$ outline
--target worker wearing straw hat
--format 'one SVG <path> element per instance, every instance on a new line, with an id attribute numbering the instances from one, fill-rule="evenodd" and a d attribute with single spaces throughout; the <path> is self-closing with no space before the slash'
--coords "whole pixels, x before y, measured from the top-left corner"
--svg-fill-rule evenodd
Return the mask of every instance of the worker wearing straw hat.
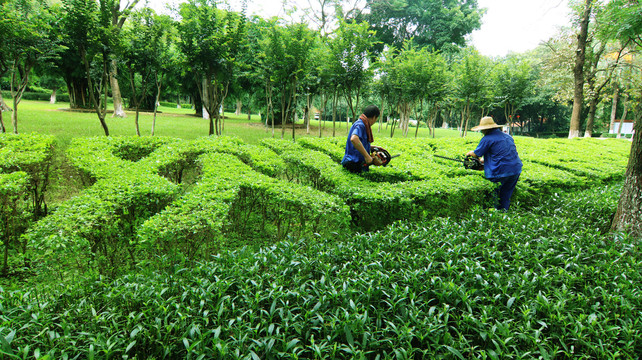
<path id="1" fill-rule="evenodd" d="M 481 158 L 484 165 L 484 174 L 487 179 L 498 184 L 494 194 L 496 199 L 496 203 L 495 207 L 500 210 L 508 210 L 510 206 L 510 200 L 522 170 L 522 163 L 518 155 L 516 147 L 513 138 L 509 135 L 500 130 L 502 126 L 495 123 L 492 117 L 485 117 L 480 120 L 479 125 L 470 129 L 474 131 L 481 131 L 484 135 L 475 150 L 471 151 L 466 154 L 477 158 Z"/>

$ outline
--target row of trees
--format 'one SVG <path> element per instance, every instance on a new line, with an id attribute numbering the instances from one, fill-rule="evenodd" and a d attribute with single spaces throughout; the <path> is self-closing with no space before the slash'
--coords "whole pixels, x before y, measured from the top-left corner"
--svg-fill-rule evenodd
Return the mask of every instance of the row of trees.
<path id="1" fill-rule="evenodd" d="M 64 79 L 72 107 L 93 108 L 106 135 L 110 134 L 106 119 L 108 99 L 113 99 L 114 116 L 124 116 L 122 93 L 136 112 L 134 126 L 139 136 L 138 109 L 153 109 L 164 94 L 186 94 L 210 122 L 210 134 L 221 134 L 223 124 L 219 109 L 227 102 L 244 103 L 248 111 L 262 112 L 274 131 L 274 124 L 292 123 L 296 113 L 302 111 L 308 124 L 312 107 L 331 114 L 334 122 L 338 121 L 337 108 L 344 107 L 347 117 L 356 118 L 364 102 L 380 103 L 385 113 L 398 120 L 400 126 L 391 126 L 392 134 L 397 127 L 407 137 L 411 117 L 431 128 L 443 123 L 461 129 L 462 137 L 479 117 L 490 114 L 501 123 L 508 123 L 523 132 L 558 131 L 570 126 L 569 137 L 579 136 L 580 126 L 585 127 L 585 136 L 591 136 L 596 123 L 613 121 L 638 99 L 640 77 L 635 42 L 619 37 L 614 29 L 626 26 L 626 19 L 614 19 L 608 4 L 587 0 L 576 3 L 577 24 L 532 52 L 492 60 L 466 46 L 465 36 L 478 27 L 484 10 L 476 8 L 476 1 L 454 0 L 414 0 L 398 5 L 369 0 L 363 9 L 349 8 L 337 1 L 319 0 L 315 12 L 308 12 L 307 22 L 316 24 L 317 31 L 302 23 L 246 16 L 245 11 L 234 12 L 213 0 L 190 0 L 179 5 L 169 17 L 144 7 L 136 10 L 137 0 L 121 8 L 120 0 L 65 0 L 59 5 L 32 0 L 11 0 L 1 3 L 5 16 L 0 22 L 0 33 L 5 41 L 0 46 L 0 76 L 6 76 L 13 102 L 12 122 L 14 132 L 18 131 L 18 105 L 33 72 Z M 1 114 L 0 131 L 5 131 Z"/>

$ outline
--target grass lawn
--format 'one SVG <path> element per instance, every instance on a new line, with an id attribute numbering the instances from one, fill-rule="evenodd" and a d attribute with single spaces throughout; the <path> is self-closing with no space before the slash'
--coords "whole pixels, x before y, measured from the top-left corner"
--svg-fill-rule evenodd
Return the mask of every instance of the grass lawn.
<path id="1" fill-rule="evenodd" d="M 18 133 L 34 132 L 55 135 L 63 149 L 74 137 L 103 136 L 104 132 L 94 112 L 83 112 L 69 111 L 69 103 L 52 104 L 42 101 L 23 100 L 18 107 Z M 195 116 L 192 109 L 180 109 L 168 107 L 160 107 L 156 118 L 155 135 L 160 136 L 176 137 L 187 140 L 209 135 L 209 121 Z M 252 115 L 249 122 L 246 114 L 238 116 L 227 112 L 222 135 L 239 137 L 248 144 L 258 144 L 261 139 L 272 137 L 272 131 L 262 124 L 258 115 Z M 114 118 L 107 114 L 107 124 L 111 136 L 135 136 L 135 112 L 127 111 L 127 118 Z M 310 133 L 306 133 L 301 119 L 296 125 L 295 137 L 310 136 L 319 137 L 319 121 L 311 120 Z M 139 124 L 141 135 L 150 135 L 153 117 L 153 113 L 140 113 Z M 375 137 L 390 137 L 390 127 L 375 125 L 373 128 Z M 455 137 L 460 135 L 457 130 L 437 129 L 435 137 Z M 337 122 L 334 136 L 343 137 L 347 135 L 346 122 Z M 333 135 L 331 122 L 324 122 L 321 136 L 326 137 Z M 10 114 L 5 112 L 3 118 L 7 132 L 13 132 Z M 427 128 L 419 128 L 418 137 L 431 137 Z M 292 139 L 292 129 L 290 124 L 285 130 L 284 139 Z M 281 128 L 277 126 L 274 130 L 274 138 L 281 138 Z M 396 129 L 394 137 L 403 137 L 401 131 Z M 414 137 L 415 129 L 411 128 L 408 137 Z M 477 136 L 476 132 L 470 135 Z"/>

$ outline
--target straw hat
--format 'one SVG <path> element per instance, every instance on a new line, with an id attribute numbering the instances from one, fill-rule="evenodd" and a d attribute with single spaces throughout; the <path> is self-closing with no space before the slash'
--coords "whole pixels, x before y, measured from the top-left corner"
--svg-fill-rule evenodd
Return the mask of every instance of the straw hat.
<path id="1" fill-rule="evenodd" d="M 471 129 L 473 131 L 477 131 L 495 128 L 501 128 L 502 126 L 495 123 L 492 117 L 485 117 L 480 120 L 480 125 L 476 126 Z"/>

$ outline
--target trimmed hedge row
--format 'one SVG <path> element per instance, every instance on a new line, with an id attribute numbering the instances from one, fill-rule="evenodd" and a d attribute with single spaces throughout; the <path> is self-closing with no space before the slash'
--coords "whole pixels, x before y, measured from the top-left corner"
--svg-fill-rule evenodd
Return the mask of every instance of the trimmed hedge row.
<path id="1" fill-rule="evenodd" d="M 130 266 L 160 249 L 170 253 L 177 251 L 189 256 L 207 256 L 228 246 L 235 239 L 275 240 L 291 236 L 309 236 L 315 233 L 326 234 L 347 227 L 350 219 L 347 207 L 333 196 L 257 173 L 248 164 L 270 175 L 281 174 L 285 164 L 276 154 L 267 148 L 246 145 L 233 138 L 204 138 L 187 142 L 166 138 L 125 138 L 90 138 L 74 140 L 68 151 L 71 162 L 83 175 L 86 184 L 91 185 L 82 195 L 62 204 L 55 213 L 40 222 L 29 231 L 27 237 L 35 249 L 47 260 L 43 264 L 59 270 L 62 277 L 68 271 L 84 271 L 96 269 L 103 273 L 118 272 L 119 268 Z M 199 182 L 178 187 L 182 182 L 183 172 L 199 167 Z M 62 257 L 74 260 L 74 264 L 55 260 Z"/>
<path id="2" fill-rule="evenodd" d="M 121 273 L 135 265 L 142 258 L 138 255 L 136 230 L 146 220 L 166 207 L 179 194 L 179 188 L 174 184 L 156 175 L 136 171 L 131 168 L 120 172 L 115 176 L 105 178 L 98 181 L 80 195 L 63 203 L 50 215 L 41 220 L 27 232 L 25 236 L 31 246 L 43 258 L 39 265 L 52 270 L 62 279 L 77 272 L 82 273 L 95 270 L 102 274 L 112 275 Z"/>
<path id="3" fill-rule="evenodd" d="M 0 169 L 0 173 L 9 173 L 17 171 L 23 171 L 27 173 L 29 177 L 29 181 L 27 185 L 27 190 L 30 194 L 32 203 L 30 208 L 34 214 L 34 218 L 37 219 L 46 214 L 45 193 L 47 189 L 52 170 L 54 150 L 55 138 L 51 136 L 32 133 L 24 135 L 4 134 L 0 134 Z"/>
<path id="4" fill-rule="evenodd" d="M 373 167 L 369 173 L 361 175 L 350 174 L 338 164 L 345 144 L 337 138 L 305 138 L 297 142 L 264 138 L 260 146 L 248 145 L 235 138 L 209 137 L 190 141 L 153 137 L 100 138 L 74 139 L 68 150 L 70 161 L 82 173 L 85 184 L 94 185 L 79 197 L 61 205 L 56 213 L 30 230 L 29 240 L 52 259 L 55 252 L 69 248 L 82 254 L 82 264 L 63 266 L 82 270 L 94 267 L 106 273 L 126 264 L 131 265 L 153 253 L 177 252 L 200 257 L 236 244 L 255 244 L 282 239 L 288 236 L 309 237 L 316 233 L 378 230 L 398 220 L 416 221 L 439 216 L 457 216 L 474 206 L 488 206 L 486 195 L 495 185 L 483 179 L 482 172 L 466 170 L 458 163 L 441 160 L 433 155 L 456 156 L 474 148 L 479 139 L 384 139 L 379 143 L 394 154 L 403 154 L 387 167 Z M 622 177 L 626 164 L 628 142 L 541 140 L 516 138 L 520 154 L 524 160 L 524 171 L 516 193 L 517 201 L 535 206 L 543 195 L 609 182 Z M 592 164 L 582 167 L 583 161 L 566 161 L 562 154 L 577 154 L 576 159 L 588 159 L 590 152 L 603 154 L 593 157 Z M 598 176 L 595 171 L 606 162 L 606 172 Z"/>
<path id="5" fill-rule="evenodd" d="M 198 158 L 202 169 L 202 176 L 191 192 L 182 197 L 156 216 L 148 220 L 140 229 L 140 235 L 144 243 L 159 249 L 161 254 L 167 253 L 176 247 L 191 258 L 196 254 L 207 256 L 227 247 L 223 239 L 236 239 L 274 242 L 287 236 L 308 237 L 318 232 L 326 236 L 349 225 L 349 216 L 348 209 L 339 199 L 309 188 L 285 182 L 257 173 L 234 156 L 221 153 L 208 153 Z"/>
<path id="6" fill-rule="evenodd" d="M 2 246 L 2 275 L 7 275 L 9 268 L 9 253 L 14 249 L 18 249 L 24 253 L 24 249 L 22 245 L 19 241 L 19 235 L 25 230 L 29 220 L 29 216 L 27 209 L 28 203 L 26 194 L 30 178 L 27 173 L 22 171 L 18 171 L 7 174 L 0 173 L 0 243 Z"/>
<path id="7" fill-rule="evenodd" d="M 50 101 L 51 97 L 51 92 L 39 92 L 27 91 L 23 93 L 22 99 L 27 100 Z M 62 92 L 58 92 L 55 99 L 59 102 L 69 102 L 69 97 L 68 93 Z M 11 106 L 11 100 L 12 98 L 11 91 L 5 91 L 2 91 L 2 95 L 6 102 Z"/>
<path id="8" fill-rule="evenodd" d="M 9 134 L 0 134 L 0 243 L 3 249 L 2 264 L 2 273 L 6 275 L 9 271 L 9 262 L 17 263 L 21 256 L 23 265 L 28 265 L 26 243 L 19 237 L 33 222 L 47 215 L 47 207 L 45 199 L 45 194 L 51 178 L 55 139 L 51 136 L 32 134 L 19 135 Z"/>
<path id="9" fill-rule="evenodd" d="M 428 217 L 455 215 L 476 204 L 482 204 L 485 199 L 485 194 L 490 188 L 490 183 L 476 176 L 467 176 L 456 178 L 441 177 L 430 180 L 387 184 L 372 182 L 358 175 L 346 172 L 328 156 L 318 151 L 304 149 L 294 152 L 284 152 L 282 156 L 288 166 L 287 171 L 289 178 L 296 179 L 321 191 L 338 195 L 350 206 L 353 224 L 359 229 L 368 231 L 380 229 L 399 219 L 417 220 Z"/>

